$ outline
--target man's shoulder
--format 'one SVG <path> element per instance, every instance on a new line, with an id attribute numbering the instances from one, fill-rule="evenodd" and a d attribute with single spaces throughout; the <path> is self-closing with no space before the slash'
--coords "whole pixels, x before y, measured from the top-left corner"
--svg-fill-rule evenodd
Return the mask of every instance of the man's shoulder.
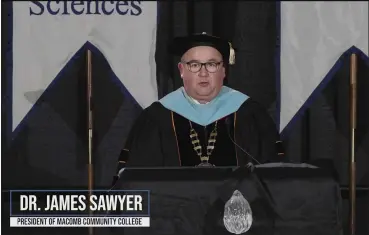
<path id="1" fill-rule="evenodd" d="M 159 101 L 156 101 L 151 104 L 151 105 L 144 109 L 140 115 L 142 117 L 148 118 L 150 119 L 159 121 L 160 120 L 165 116 L 168 116 L 166 115 L 170 114 L 170 110 L 166 109 Z"/>
<path id="2" fill-rule="evenodd" d="M 244 101 L 240 107 L 241 110 L 241 108 L 243 109 L 247 108 L 249 109 L 253 108 L 251 109 L 256 109 L 260 108 L 262 109 L 264 108 L 262 104 L 253 98 L 252 97 L 248 97 L 248 99 Z"/>
<path id="3" fill-rule="evenodd" d="M 261 103 L 254 99 L 250 97 L 244 102 L 243 102 L 238 111 L 238 112 L 247 114 L 258 113 L 268 113 L 268 109 Z"/>
<path id="4" fill-rule="evenodd" d="M 242 117 L 252 117 L 255 119 L 263 120 L 268 119 L 273 120 L 273 122 L 275 122 L 276 116 L 274 115 L 278 115 L 272 110 L 270 110 L 264 105 L 260 102 L 254 99 L 250 98 L 249 98 L 242 104 L 237 112 L 238 115 Z"/>
<path id="5" fill-rule="evenodd" d="M 169 112 L 169 110 L 164 107 L 159 101 L 156 101 L 154 102 L 149 106 L 142 111 L 145 113 L 150 114 L 154 114 L 158 112 Z"/>

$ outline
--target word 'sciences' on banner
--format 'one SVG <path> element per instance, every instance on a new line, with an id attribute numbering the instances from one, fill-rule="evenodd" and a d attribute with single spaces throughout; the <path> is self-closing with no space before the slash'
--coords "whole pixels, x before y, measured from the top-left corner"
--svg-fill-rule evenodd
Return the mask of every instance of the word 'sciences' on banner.
<path id="1" fill-rule="evenodd" d="M 89 42 L 104 55 L 116 76 L 135 99 L 144 109 L 157 99 L 155 54 L 156 42 L 157 10 L 157 3 L 148 1 L 29 1 L 21 2 L 13 2 L 13 21 L 12 54 L 13 60 L 12 83 L 12 132 L 17 127 L 41 95 L 64 68 L 68 62 L 72 60 L 78 50 L 82 48 L 85 43 Z"/>

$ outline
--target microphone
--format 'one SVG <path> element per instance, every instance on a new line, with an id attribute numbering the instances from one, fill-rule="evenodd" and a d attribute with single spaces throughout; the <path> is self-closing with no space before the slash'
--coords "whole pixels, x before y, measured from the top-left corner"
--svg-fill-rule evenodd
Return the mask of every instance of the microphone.
<path id="1" fill-rule="evenodd" d="M 118 183 L 120 178 L 123 173 L 125 169 L 125 167 L 124 167 L 122 168 L 118 171 L 118 172 L 116 176 L 114 176 L 113 182 L 112 186 L 106 191 L 109 193 L 113 190 Z M 104 218 L 108 216 L 110 212 L 109 208 L 106 212 L 105 216 L 104 217 Z"/>
<path id="2" fill-rule="evenodd" d="M 227 132 L 228 136 L 235 146 L 237 146 L 241 151 L 247 155 L 258 164 L 260 165 L 261 163 L 254 157 L 240 146 L 234 141 L 231 135 L 231 131 L 230 127 L 231 125 L 231 121 L 229 117 L 228 116 L 225 120 L 226 128 L 227 128 Z M 252 168 L 253 170 L 254 166 L 252 162 L 251 163 L 250 161 L 247 165 L 247 166 Z"/>
<path id="3" fill-rule="evenodd" d="M 124 167 L 120 169 L 116 176 L 114 176 L 112 185 L 110 189 L 108 189 L 108 193 L 109 192 L 114 189 L 117 184 L 119 180 L 125 169 L 125 167 Z"/>

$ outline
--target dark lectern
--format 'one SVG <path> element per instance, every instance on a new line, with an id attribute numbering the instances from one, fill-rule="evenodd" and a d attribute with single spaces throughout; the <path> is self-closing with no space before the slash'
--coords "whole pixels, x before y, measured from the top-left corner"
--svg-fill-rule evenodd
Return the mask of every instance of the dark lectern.
<path id="1" fill-rule="evenodd" d="M 229 200 L 235 190 L 239 190 L 249 203 L 253 214 L 253 222 L 251 228 L 244 234 L 249 235 L 337 235 L 342 234 L 341 217 L 341 200 L 339 184 L 326 172 L 321 169 L 302 164 L 268 164 L 256 166 L 252 171 L 248 168 L 175 168 L 125 169 L 122 174 L 114 189 L 141 189 L 150 190 L 150 228 L 113 228 L 110 232 L 114 234 L 131 235 L 135 234 L 156 235 L 208 235 L 233 234 L 226 230 L 223 221 L 225 203 Z"/>

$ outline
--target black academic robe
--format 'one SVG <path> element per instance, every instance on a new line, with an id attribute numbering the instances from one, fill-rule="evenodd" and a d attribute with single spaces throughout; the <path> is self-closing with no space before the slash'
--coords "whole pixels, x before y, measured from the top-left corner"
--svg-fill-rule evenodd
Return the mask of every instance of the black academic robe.
<path id="1" fill-rule="evenodd" d="M 201 163 L 200 159 L 193 148 L 190 137 L 190 124 L 189 120 L 178 114 L 166 108 L 160 102 L 155 102 L 143 111 L 133 126 L 131 130 L 125 146 L 120 154 L 118 162 L 118 171 L 124 167 L 162 167 L 169 166 L 173 167 L 184 166 L 195 166 Z M 240 107 L 237 111 L 219 120 L 217 124 L 217 137 L 214 150 L 208 161 L 216 166 L 236 166 L 245 165 L 252 160 L 243 150 L 247 151 L 251 155 L 260 163 L 280 161 L 284 161 L 283 156 L 283 150 L 275 124 L 265 109 L 249 97 Z M 206 152 L 207 138 L 214 127 L 215 122 L 207 126 L 202 126 L 192 122 L 192 126 L 198 133 L 204 156 Z M 240 146 L 237 147 L 234 142 Z"/>

